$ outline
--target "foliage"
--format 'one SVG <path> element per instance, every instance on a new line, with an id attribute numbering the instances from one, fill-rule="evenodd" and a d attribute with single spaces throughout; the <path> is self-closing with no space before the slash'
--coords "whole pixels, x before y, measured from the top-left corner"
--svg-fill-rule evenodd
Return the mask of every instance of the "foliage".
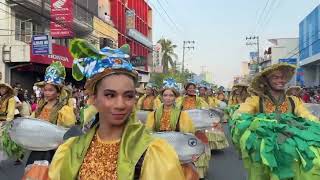
<path id="1" fill-rule="evenodd" d="M 170 65 L 170 66 L 175 68 L 176 65 L 174 60 L 176 60 L 178 56 L 177 55 L 174 51 L 174 50 L 177 46 L 173 44 L 171 40 L 162 38 L 157 42 L 161 44 L 161 48 L 162 56 L 161 63 L 163 66 L 163 73 L 168 73 L 169 69 L 169 63 Z"/>
<path id="2" fill-rule="evenodd" d="M 194 75 L 195 74 L 191 72 L 188 70 L 184 70 L 186 71 L 182 73 L 182 72 L 172 69 L 167 72 L 169 73 L 151 73 L 151 80 L 149 80 L 157 85 L 157 87 L 162 87 L 163 81 L 165 79 L 171 77 L 175 79 L 176 79 L 177 83 L 180 83 L 185 84 L 189 78 L 190 80 Z"/>
<path id="3" fill-rule="evenodd" d="M 8 132 L 9 126 L 7 126 L 3 129 L 1 137 L 1 144 L 3 149 L 7 154 L 10 158 L 11 157 L 15 158 L 20 159 L 24 153 L 24 149 L 13 141 L 10 137 Z"/>

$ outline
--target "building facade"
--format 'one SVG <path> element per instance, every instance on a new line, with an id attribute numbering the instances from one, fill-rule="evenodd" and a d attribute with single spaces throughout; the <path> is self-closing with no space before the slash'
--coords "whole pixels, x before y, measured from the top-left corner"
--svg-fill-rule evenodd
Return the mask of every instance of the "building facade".
<path id="1" fill-rule="evenodd" d="M 152 51 L 153 47 L 152 38 L 152 9 L 145 0 L 110 0 L 111 12 L 111 19 L 115 26 L 118 31 L 118 47 L 126 43 L 130 45 L 133 61 L 133 65 L 142 70 L 148 71 L 152 65 Z"/>
<path id="2" fill-rule="evenodd" d="M 299 63 L 300 67 L 302 68 L 300 73 L 302 77 L 305 87 L 319 86 L 320 84 L 320 27 L 320 6 L 318 6 L 299 23 L 299 50 L 300 54 Z"/>
<path id="3" fill-rule="evenodd" d="M 73 58 L 68 50 L 69 40 L 75 37 L 86 39 L 98 48 L 107 46 L 115 48 L 127 43 L 131 46 L 131 50 L 133 61 L 138 68 L 140 79 L 144 81 L 149 78 L 148 67 L 148 58 L 152 60 L 151 50 L 149 48 L 150 43 L 152 48 L 152 14 L 151 9 L 144 0 L 138 1 L 131 0 L 127 1 L 121 0 L 67 0 L 62 2 L 69 3 L 68 7 L 72 16 L 69 26 L 58 21 L 52 20 L 52 12 L 53 7 L 62 8 L 55 4 L 54 0 L 36 0 L 14 1 L 0 0 L 0 22 L 1 26 L 0 31 L 0 81 L 12 84 L 19 83 L 27 89 L 31 89 L 34 82 L 42 79 L 46 68 L 52 61 L 61 61 L 67 69 L 67 80 L 76 83 L 72 78 L 71 73 Z M 44 55 L 35 55 L 31 47 L 33 37 L 41 35 L 49 35 L 51 47 L 51 52 Z M 52 23 L 72 31 L 72 35 L 66 36 L 53 36 Z M 129 21 L 132 14 L 131 19 L 131 27 Z M 28 76 L 24 75 L 28 72 Z"/>

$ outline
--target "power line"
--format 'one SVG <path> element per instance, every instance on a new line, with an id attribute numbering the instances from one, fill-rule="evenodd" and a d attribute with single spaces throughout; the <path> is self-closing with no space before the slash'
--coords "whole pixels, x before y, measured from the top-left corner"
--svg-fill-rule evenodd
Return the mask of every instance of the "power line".
<path id="1" fill-rule="evenodd" d="M 267 0 L 267 1 L 259 16 L 258 17 L 256 24 L 255 31 L 256 34 L 257 30 L 258 26 L 263 14 L 264 14 L 265 11 L 270 1 L 271 0 Z"/>
<path id="2" fill-rule="evenodd" d="M 269 17 L 269 19 L 267 19 L 264 25 L 264 28 L 263 29 L 265 30 L 269 24 L 274 14 L 272 12 Z M 282 1 L 278 1 L 280 0 L 274 2 L 277 2 L 277 4 L 275 4 L 274 9 L 277 9 L 280 5 Z"/>
<path id="3" fill-rule="evenodd" d="M 272 3 L 271 1 L 268 9 L 265 14 L 264 18 L 260 20 L 260 24 L 259 22 L 258 25 L 257 31 L 258 33 L 260 29 L 261 30 L 264 24 L 265 24 L 268 17 L 274 7 L 275 3 L 277 0 L 273 0 Z"/>
<path id="4" fill-rule="evenodd" d="M 161 0 L 157 0 L 157 1 L 160 6 L 160 7 L 164 12 L 168 18 L 178 31 L 180 31 L 179 27 L 178 26 L 170 16 L 162 5 L 163 4 L 159 1 Z"/>
<path id="5" fill-rule="evenodd" d="M 171 29 L 174 29 L 170 23 L 168 23 L 168 22 L 163 16 L 153 3 L 149 0 L 148 1 L 150 5 L 151 5 L 154 10 L 155 8 L 155 10 L 158 14 L 164 23 L 168 25 Z M 175 32 L 174 30 L 173 32 Z"/>

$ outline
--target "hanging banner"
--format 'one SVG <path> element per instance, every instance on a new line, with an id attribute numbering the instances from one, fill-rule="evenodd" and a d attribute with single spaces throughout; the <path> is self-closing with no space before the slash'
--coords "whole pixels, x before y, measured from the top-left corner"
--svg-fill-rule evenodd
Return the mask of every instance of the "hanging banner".
<path id="1" fill-rule="evenodd" d="M 51 0 L 51 17 L 50 28 L 51 36 L 55 38 L 73 37 L 73 32 L 72 28 L 73 20 L 73 0 Z"/>

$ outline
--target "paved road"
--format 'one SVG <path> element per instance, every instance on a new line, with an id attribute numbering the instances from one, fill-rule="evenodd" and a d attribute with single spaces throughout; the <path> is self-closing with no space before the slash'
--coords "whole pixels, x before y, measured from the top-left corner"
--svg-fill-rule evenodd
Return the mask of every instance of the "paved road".
<path id="1" fill-rule="evenodd" d="M 246 172 L 244 168 L 241 160 L 239 160 L 239 156 L 232 145 L 228 131 L 225 125 L 225 131 L 229 141 L 230 147 L 222 151 L 215 152 L 210 162 L 210 169 L 208 175 L 208 180 L 246 180 Z M 24 168 L 24 164 L 17 166 L 15 166 L 13 161 L 7 161 L 0 164 L 0 180 L 20 180 L 23 174 Z"/>
<path id="2" fill-rule="evenodd" d="M 225 125 L 224 129 L 229 142 L 230 146 L 222 151 L 218 151 L 214 152 L 213 157 L 210 162 L 210 167 L 208 175 L 208 179 L 211 180 L 245 180 L 247 179 L 247 175 L 242 162 L 239 158 L 238 154 L 234 148 L 231 142 L 229 131 L 227 128 L 227 125 Z"/>

